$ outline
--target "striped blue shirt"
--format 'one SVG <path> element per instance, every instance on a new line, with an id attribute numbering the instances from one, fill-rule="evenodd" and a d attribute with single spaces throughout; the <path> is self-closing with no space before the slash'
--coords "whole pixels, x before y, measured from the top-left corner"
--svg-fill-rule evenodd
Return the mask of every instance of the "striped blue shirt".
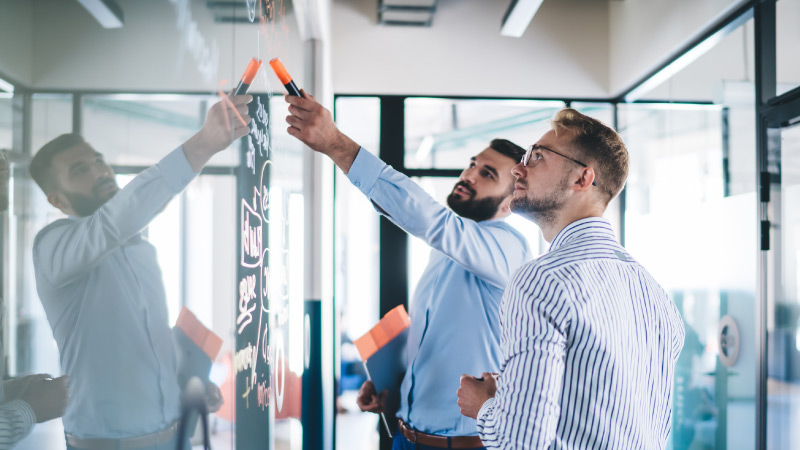
<path id="1" fill-rule="evenodd" d="M 652 276 L 619 245 L 609 224 L 605 219 L 593 217 L 572 222 L 555 237 L 547 254 L 521 267 L 511 279 L 501 306 L 501 344 L 503 358 L 496 396 L 485 403 L 478 414 L 478 427 L 482 441 L 490 449 L 588 448 L 595 449 L 656 449 L 665 447 L 670 431 L 674 368 L 684 340 L 684 329 L 678 310 Z"/>

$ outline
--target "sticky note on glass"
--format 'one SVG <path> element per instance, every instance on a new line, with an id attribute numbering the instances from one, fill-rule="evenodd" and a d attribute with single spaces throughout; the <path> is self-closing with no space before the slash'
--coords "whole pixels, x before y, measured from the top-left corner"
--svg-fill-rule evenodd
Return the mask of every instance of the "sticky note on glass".
<path id="1" fill-rule="evenodd" d="M 405 348 L 410 324 L 410 319 L 404 307 L 400 305 L 390 311 L 367 333 L 354 342 L 364 363 L 364 366 L 368 376 L 375 386 L 376 392 L 380 393 L 385 389 L 388 393 L 388 399 L 385 412 L 391 415 L 399 409 L 400 393 L 400 385 L 406 370 L 407 361 Z M 391 429 L 386 419 L 386 414 L 382 414 L 385 426 L 391 437 Z"/>

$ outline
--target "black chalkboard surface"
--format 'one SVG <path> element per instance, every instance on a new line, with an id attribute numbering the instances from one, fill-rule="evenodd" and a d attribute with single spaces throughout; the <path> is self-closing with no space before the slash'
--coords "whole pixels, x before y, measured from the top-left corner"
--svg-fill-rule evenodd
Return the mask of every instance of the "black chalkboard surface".
<path id="1" fill-rule="evenodd" d="M 260 450 L 269 448 L 271 436 L 270 407 L 272 397 L 270 337 L 268 243 L 270 167 L 269 156 L 269 95 L 255 95 L 249 106 L 249 113 L 253 120 L 250 133 L 241 139 L 240 158 L 237 180 L 238 227 L 237 236 L 238 247 L 237 254 L 236 331 L 234 367 L 236 392 L 236 424 L 235 441 L 237 450 Z"/>

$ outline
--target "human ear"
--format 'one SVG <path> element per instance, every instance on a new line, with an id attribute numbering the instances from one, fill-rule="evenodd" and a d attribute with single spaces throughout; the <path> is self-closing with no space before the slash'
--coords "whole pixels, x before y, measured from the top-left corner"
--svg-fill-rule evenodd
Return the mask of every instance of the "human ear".
<path id="1" fill-rule="evenodd" d="M 69 200 L 61 193 L 56 191 L 51 193 L 47 194 L 47 199 L 50 204 L 60 210 L 66 214 L 69 214 L 72 209 Z"/>
<path id="2" fill-rule="evenodd" d="M 586 190 L 592 187 L 595 180 L 595 174 L 594 170 L 590 167 L 586 167 L 581 170 L 580 177 L 575 180 L 574 187 L 577 190 Z"/>

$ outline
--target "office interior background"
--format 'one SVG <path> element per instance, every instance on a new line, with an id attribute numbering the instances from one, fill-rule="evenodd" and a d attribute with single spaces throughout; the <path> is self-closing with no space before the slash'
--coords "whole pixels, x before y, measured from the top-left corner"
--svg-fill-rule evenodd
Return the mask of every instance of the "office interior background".
<path id="1" fill-rule="evenodd" d="M 606 212 L 621 241 L 669 292 L 685 320 L 686 342 L 676 370 L 671 449 L 795 449 L 800 447 L 800 131 L 800 0 L 544 0 L 520 37 L 501 35 L 506 13 L 527 1 L 491 0 L 1 0 L 0 5 L 0 144 L 11 160 L 10 207 L 2 219 L 5 376 L 61 372 L 58 351 L 36 292 L 30 248 L 37 231 L 59 216 L 27 174 L 27 163 L 42 144 L 63 133 L 78 132 L 113 165 L 121 186 L 194 134 L 201 127 L 207 108 L 237 83 L 250 58 L 280 58 L 297 83 L 333 110 L 339 127 L 365 148 L 412 177 L 442 202 L 467 161 L 497 136 L 528 146 L 542 136 L 556 110 L 569 105 L 618 129 L 628 145 L 632 164 L 626 188 Z M 259 161 L 269 160 L 269 177 L 263 178 L 265 233 L 263 267 L 269 267 L 264 351 L 270 352 L 269 391 L 249 393 L 238 379 L 237 352 L 242 350 L 239 296 L 242 215 L 254 192 L 241 189 L 242 178 L 261 169 L 244 141 L 217 155 L 206 169 L 146 230 L 157 248 L 173 322 L 184 305 L 225 341 L 210 376 L 222 388 L 227 402 L 210 420 L 215 449 L 378 449 L 380 445 L 378 416 L 359 412 L 354 397 L 365 376 L 352 341 L 368 331 L 387 310 L 408 302 L 428 258 L 428 247 L 377 216 L 371 205 L 328 160 L 308 150 L 286 133 L 283 87 L 265 63 L 251 88 L 261 103 Z M 37 426 L 19 449 L 63 449 L 63 427 L 57 419 Z M 535 225 L 511 216 L 539 254 L 548 250 Z M 253 444 L 240 436 L 266 432 L 266 440 Z"/>

